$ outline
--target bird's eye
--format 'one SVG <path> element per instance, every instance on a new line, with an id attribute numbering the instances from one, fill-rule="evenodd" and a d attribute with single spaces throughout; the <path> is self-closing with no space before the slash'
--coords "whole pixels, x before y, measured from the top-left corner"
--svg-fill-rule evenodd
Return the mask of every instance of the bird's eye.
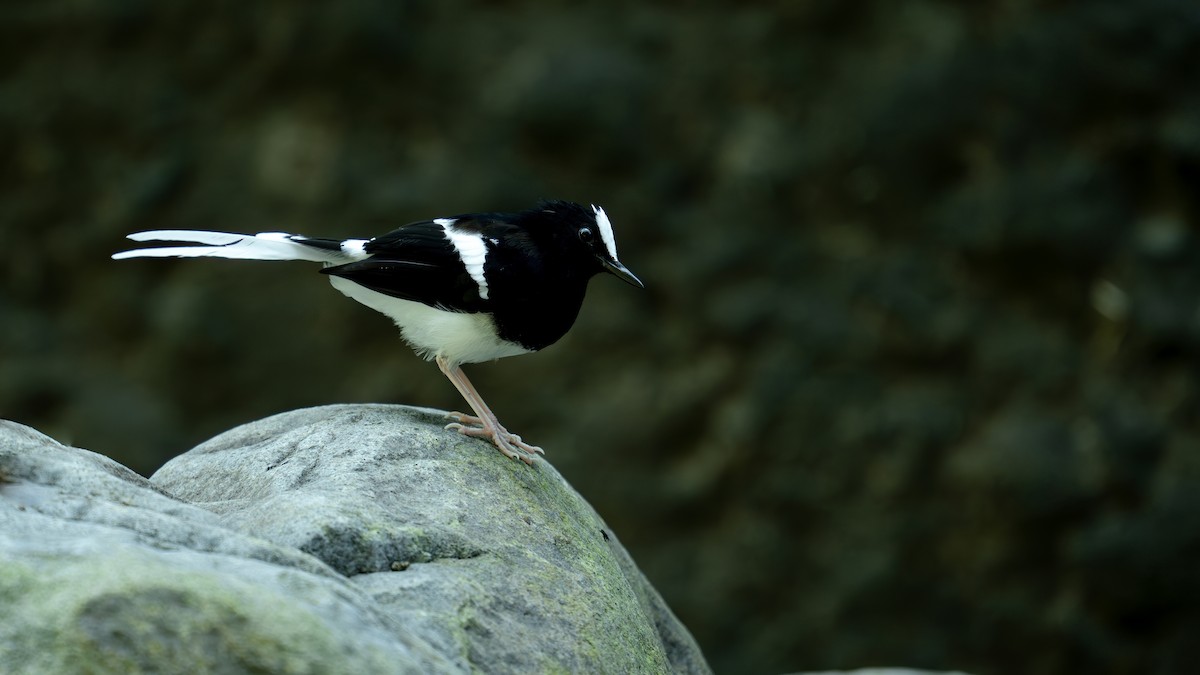
<path id="1" fill-rule="evenodd" d="M 593 240 L 594 236 L 593 232 L 589 227 L 584 227 L 579 230 L 578 235 L 581 241 L 587 244 L 591 244 Z"/>

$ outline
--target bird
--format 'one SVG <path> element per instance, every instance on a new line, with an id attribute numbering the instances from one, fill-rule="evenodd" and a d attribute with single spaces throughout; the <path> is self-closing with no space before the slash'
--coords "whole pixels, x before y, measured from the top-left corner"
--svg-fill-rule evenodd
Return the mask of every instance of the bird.
<path id="1" fill-rule="evenodd" d="M 117 252 L 111 258 L 208 257 L 249 260 L 317 262 L 335 289 L 352 299 L 393 319 L 404 340 L 421 357 L 434 362 L 464 398 L 474 415 L 449 411 L 446 429 L 490 441 L 504 456 L 533 465 L 535 457 L 545 452 L 504 428 L 462 370 L 461 366 L 539 351 L 561 339 L 576 321 L 590 280 L 605 271 L 640 289 L 645 284 L 619 261 L 612 224 L 602 207 L 550 199 L 520 212 L 480 212 L 413 222 L 373 238 L 325 238 L 278 232 L 251 234 L 198 230 L 150 230 L 127 235 L 134 242 L 180 242 L 188 245 L 160 245 Z"/>

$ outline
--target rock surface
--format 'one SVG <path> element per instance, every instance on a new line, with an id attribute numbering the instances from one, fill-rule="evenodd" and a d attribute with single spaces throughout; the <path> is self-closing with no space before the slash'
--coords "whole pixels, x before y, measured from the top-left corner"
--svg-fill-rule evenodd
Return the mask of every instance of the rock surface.
<path id="1" fill-rule="evenodd" d="M 699 649 L 597 514 L 546 461 L 532 468 L 503 459 L 480 442 L 442 431 L 436 412 L 399 406 L 345 405 L 292 411 L 234 429 L 169 462 L 149 480 L 100 455 L 63 445 L 25 426 L 0 421 L 0 615 L 0 662 L 11 672 L 147 672 L 185 663 L 196 672 L 425 672 L 513 671 L 708 672 Z"/>

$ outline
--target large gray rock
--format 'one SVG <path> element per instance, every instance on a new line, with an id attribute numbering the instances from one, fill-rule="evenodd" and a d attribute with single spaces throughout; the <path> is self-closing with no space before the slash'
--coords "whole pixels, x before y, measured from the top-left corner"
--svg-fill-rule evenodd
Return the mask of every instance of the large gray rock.
<path id="1" fill-rule="evenodd" d="M 442 431 L 439 413 L 400 406 L 347 405 L 293 411 L 236 428 L 169 462 L 148 481 L 105 457 L 64 445 L 16 423 L 0 421 L 0 641 L 0 661 L 7 672 L 169 672 L 185 666 L 191 672 L 353 673 L 512 671 L 707 672 L 708 668 L 694 641 L 591 507 L 544 461 L 532 467 L 506 460 L 482 442 Z"/>

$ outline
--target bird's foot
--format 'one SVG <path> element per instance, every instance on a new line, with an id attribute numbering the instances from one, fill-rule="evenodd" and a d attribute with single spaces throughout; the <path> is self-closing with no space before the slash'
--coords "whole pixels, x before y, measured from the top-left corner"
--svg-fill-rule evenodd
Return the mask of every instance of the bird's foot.
<path id="1" fill-rule="evenodd" d="M 512 459 L 519 459 L 532 467 L 536 455 L 544 454 L 543 448 L 529 444 L 523 441 L 520 436 L 509 432 L 497 422 L 457 412 L 447 413 L 448 418 L 454 421 L 446 425 L 444 429 L 456 431 L 468 437 L 484 438 L 491 441 L 501 453 Z"/>

